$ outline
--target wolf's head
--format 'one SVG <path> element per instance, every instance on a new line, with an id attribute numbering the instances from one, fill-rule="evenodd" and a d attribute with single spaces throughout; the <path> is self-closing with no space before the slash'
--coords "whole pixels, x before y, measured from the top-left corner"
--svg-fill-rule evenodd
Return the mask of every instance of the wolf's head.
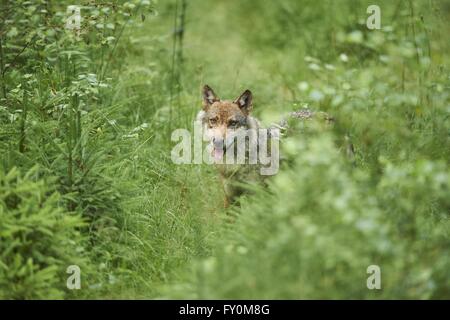
<path id="1" fill-rule="evenodd" d="M 256 120 L 249 115 L 252 109 L 252 94 L 250 90 L 246 90 L 234 100 L 221 100 L 209 86 L 205 85 L 203 88 L 203 109 L 199 114 L 197 118 L 202 123 L 205 136 L 213 146 L 213 156 L 217 159 L 221 159 L 228 148 L 233 145 L 234 139 L 241 131 L 256 127 Z"/>

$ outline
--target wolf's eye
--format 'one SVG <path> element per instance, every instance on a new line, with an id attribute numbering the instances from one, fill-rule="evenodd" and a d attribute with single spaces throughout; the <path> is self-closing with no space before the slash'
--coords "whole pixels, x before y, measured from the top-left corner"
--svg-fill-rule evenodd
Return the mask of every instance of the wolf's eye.
<path id="1" fill-rule="evenodd" d="M 210 118 L 209 121 L 209 125 L 212 126 L 216 124 L 217 122 L 217 118 Z"/>
<path id="2" fill-rule="evenodd" d="M 228 126 L 233 127 L 237 126 L 238 125 L 238 121 L 234 120 L 230 120 L 228 123 Z"/>

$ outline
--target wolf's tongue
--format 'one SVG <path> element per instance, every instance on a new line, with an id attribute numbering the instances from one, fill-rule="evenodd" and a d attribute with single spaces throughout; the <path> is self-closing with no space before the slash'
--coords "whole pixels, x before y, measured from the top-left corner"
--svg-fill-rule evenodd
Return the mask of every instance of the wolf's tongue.
<path id="1" fill-rule="evenodd" d="M 217 160 L 222 160 L 223 156 L 223 152 L 224 153 L 222 148 L 214 148 L 214 159 Z"/>

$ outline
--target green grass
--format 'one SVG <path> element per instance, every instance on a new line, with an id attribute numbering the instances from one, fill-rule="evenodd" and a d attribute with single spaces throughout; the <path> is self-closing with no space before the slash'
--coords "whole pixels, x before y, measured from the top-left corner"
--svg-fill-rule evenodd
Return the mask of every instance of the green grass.
<path id="1" fill-rule="evenodd" d="M 59 28 L 53 35 L 51 25 L 38 10 L 42 4 L 6 4 L 17 9 L 10 22 L 2 21 L 3 69 L 14 60 L 15 67 L 7 69 L 1 83 L 7 94 L 0 101 L 1 206 L 0 218 L 0 298 L 8 298 L 284 298 L 288 299 L 335 298 L 450 298 L 449 214 L 450 210 L 450 95 L 448 25 L 450 6 L 440 1 L 379 1 L 383 29 L 371 31 L 365 27 L 367 1 L 188 1 L 182 46 L 173 47 L 175 6 L 180 15 L 182 1 L 172 0 L 134 7 L 119 0 L 117 8 L 88 7 L 82 10 L 104 24 L 114 23 L 115 29 L 88 27 L 79 41 Z M 252 191 L 238 200 L 240 204 L 224 210 L 222 188 L 214 166 L 172 164 L 170 133 L 175 128 L 192 128 L 192 122 L 201 105 L 200 88 L 207 82 L 222 98 L 233 99 L 248 87 L 254 94 L 254 113 L 266 123 L 305 106 L 330 113 L 337 121 L 329 128 L 315 122 L 295 123 L 281 144 L 283 161 L 279 174 L 270 179 L 267 187 L 250 184 Z M 66 266 L 79 263 L 82 271 L 82 290 L 65 290 Z M 381 266 L 383 290 L 368 290 L 366 268 L 373 264 Z M 14 33 L 22 28 L 24 15 L 28 21 L 27 27 L 41 42 Z M 354 162 L 346 156 L 346 135 L 355 147 Z M 46 8 L 57 22 L 56 11 L 65 12 L 64 2 Z M 72 225 L 56 229 L 61 219 L 72 219 Z"/>

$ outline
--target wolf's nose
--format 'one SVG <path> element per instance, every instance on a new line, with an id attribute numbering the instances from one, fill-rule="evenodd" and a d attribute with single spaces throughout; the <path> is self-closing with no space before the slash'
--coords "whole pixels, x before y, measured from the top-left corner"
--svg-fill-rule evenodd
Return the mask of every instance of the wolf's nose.
<path id="1" fill-rule="evenodd" d="M 220 138 L 213 138 L 213 143 L 215 148 L 218 149 L 222 149 L 224 145 L 224 140 Z"/>

